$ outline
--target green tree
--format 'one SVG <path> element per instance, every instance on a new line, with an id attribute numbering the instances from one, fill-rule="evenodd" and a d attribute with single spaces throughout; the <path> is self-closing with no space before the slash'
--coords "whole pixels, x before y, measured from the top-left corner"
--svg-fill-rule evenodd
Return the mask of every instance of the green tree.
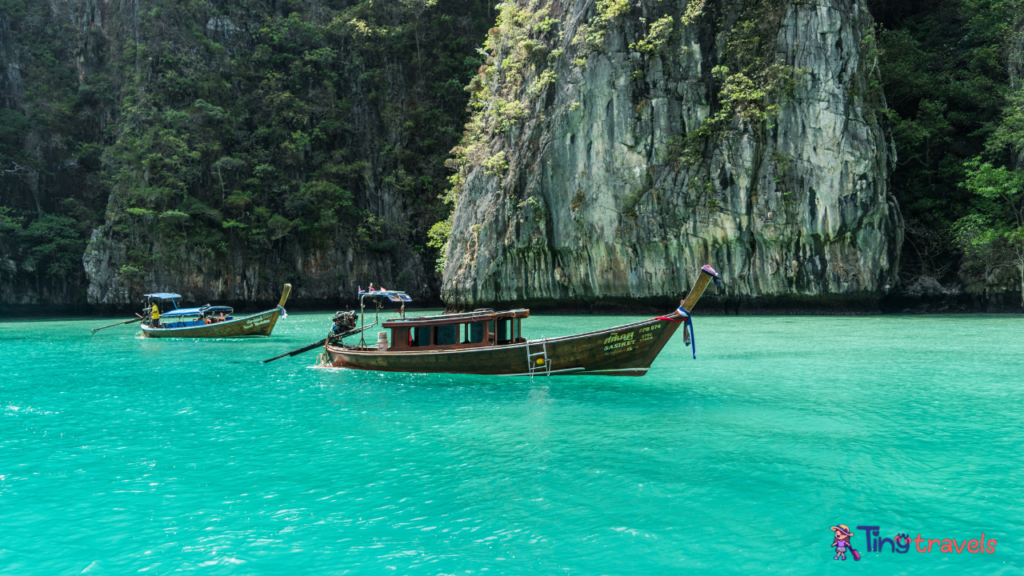
<path id="1" fill-rule="evenodd" d="M 882 82 L 899 161 L 890 182 L 906 222 L 906 237 L 901 264 L 904 276 L 926 275 L 948 282 L 954 281 L 962 265 L 973 266 L 972 262 L 960 262 L 964 235 L 962 218 L 978 197 L 973 185 L 967 185 L 969 161 L 985 151 L 987 141 L 1005 106 L 1009 83 L 1006 61 L 1008 43 L 1019 9 L 1019 0 L 869 0 L 869 7 L 879 26 Z"/>
<path id="2" fill-rule="evenodd" d="M 127 35 L 114 13 L 107 33 L 85 40 L 66 27 L 48 2 L 0 0 L 0 17 L 12 32 L 3 39 L 17 57 L 25 91 L 24 102 L 14 93 L 0 104 L 0 258 L 18 263 L 18 278 L 30 287 L 48 278 L 65 283 L 69 269 L 81 278 L 85 239 L 93 228 L 108 223 L 112 240 L 126 247 L 122 277 L 134 283 L 157 267 L 189 262 L 194 254 L 225 262 L 238 257 L 248 266 L 291 261 L 288 251 L 360 243 L 386 254 L 400 244 L 427 255 L 428 230 L 445 212 L 438 195 L 445 185 L 444 155 L 456 144 L 467 114 L 464 87 L 483 60 L 475 51 L 491 22 L 491 5 L 480 0 L 323 1 L 298 2 L 150 0 Z M 379 218 L 383 195 L 391 198 L 387 213 L 410 214 L 408 222 Z M 210 33 L 210 19 L 233 22 L 234 31 Z M 43 230 L 60 232 L 44 243 Z M 289 270 L 260 270 L 263 274 L 288 274 Z"/>
<path id="3" fill-rule="evenodd" d="M 968 266 L 981 267 L 983 281 L 987 281 L 989 275 L 999 266 L 1010 265 L 1017 267 L 1020 276 L 1021 306 L 1024 311 L 1024 170 L 1003 165 L 998 166 L 977 157 L 965 162 L 967 176 L 963 186 L 980 199 L 974 206 L 972 213 L 958 220 L 954 227 L 956 240 L 964 252 Z"/>

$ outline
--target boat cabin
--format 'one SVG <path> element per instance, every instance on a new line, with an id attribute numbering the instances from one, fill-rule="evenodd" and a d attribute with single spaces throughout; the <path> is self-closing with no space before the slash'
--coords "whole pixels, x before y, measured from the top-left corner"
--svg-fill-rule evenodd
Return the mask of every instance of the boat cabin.
<path id="1" fill-rule="evenodd" d="M 201 307 L 184 309 L 178 307 L 178 302 L 182 297 L 174 293 L 155 293 L 144 295 L 146 299 L 146 307 L 143 314 L 148 318 L 150 309 L 155 303 L 160 311 L 160 328 L 183 328 L 207 325 L 233 320 L 233 308 L 225 306 L 215 306 L 207 304 Z M 165 307 L 168 301 L 174 307 L 168 311 Z"/>
<path id="2" fill-rule="evenodd" d="M 183 328 L 207 325 L 233 320 L 233 311 L 231 307 L 205 305 L 199 308 L 177 309 L 161 314 L 161 327 L 166 328 Z"/>
<path id="3" fill-rule="evenodd" d="M 381 327 L 391 329 L 391 341 L 387 351 L 419 351 L 486 347 L 525 342 L 521 330 L 521 319 L 529 316 L 529 310 L 521 309 L 498 312 L 488 309 L 465 313 L 393 319 L 383 323 Z"/>

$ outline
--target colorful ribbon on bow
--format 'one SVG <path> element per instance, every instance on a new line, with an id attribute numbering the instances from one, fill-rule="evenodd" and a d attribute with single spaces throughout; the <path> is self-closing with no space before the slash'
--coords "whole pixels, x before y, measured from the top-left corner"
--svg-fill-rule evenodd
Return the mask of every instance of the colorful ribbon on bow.
<path id="1" fill-rule="evenodd" d="M 663 320 L 671 322 L 685 322 L 684 329 L 685 330 L 689 329 L 690 337 L 690 346 L 692 350 L 693 358 L 696 359 L 695 338 L 692 320 L 692 312 L 688 312 L 680 306 L 677 311 L 682 317 L 681 319 L 677 319 L 665 316 L 656 317 L 657 320 Z"/>

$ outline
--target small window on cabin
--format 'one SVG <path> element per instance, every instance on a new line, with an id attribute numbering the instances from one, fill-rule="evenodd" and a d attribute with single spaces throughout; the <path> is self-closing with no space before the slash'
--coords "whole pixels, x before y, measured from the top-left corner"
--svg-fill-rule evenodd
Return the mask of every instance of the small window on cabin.
<path id="1" fill-rule="evenodd" d="M 483 343 L 484 325 L 483 321 L 474 323 L 467 324 L 468 332 L 468 343 Z"/>
<path id="2" fill-rule="evenodd" d="M 431 329 L 428 327 L 416 327 L 414 330 L 413 346 L 430 346 L 430 337 Z"/>
<path id="3" fill-rule="evenodd" d="M 496 336 L 497 342 L 501 343 L 509 341 L 509 319 L 504 319 L 497 322 L 497 329 Z"/>
<path id="4" fill-rule="evenodd" d="M 489 333 L 492 339 L 493 339 L 495 334 L 496 334 L 495 322 L 496 321 L 492 320 L 488 322 L 489 328 Z"/>
<path id="5" fill-rule="evenodd" d="M 454 345 L 458 343 L 459 325 L 455 324 L 450 325 L 436 326 L 437 333 L 436 338 L 436 343 L 439 345 Z"/>

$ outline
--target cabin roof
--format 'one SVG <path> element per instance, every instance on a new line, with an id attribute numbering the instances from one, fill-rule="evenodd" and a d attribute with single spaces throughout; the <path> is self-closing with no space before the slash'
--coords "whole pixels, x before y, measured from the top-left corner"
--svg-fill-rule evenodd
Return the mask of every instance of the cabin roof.
<path id="1" fill-rule="evenodd" d="M 232 308 L 225 306 L 216 306 L 206 305 L 198 308 L 178 309 L 163 313 L 161 317 L 178 317 L 196 315 L 209 312 L 233 312 Z"/>
<path id="2" fill-rule="evenodd" d="M 529 309 L 517 309 L 497 312 L 489 309 L 463 313 L 392 319 L 384 322 L 381 327 L 388 328 L 415 327 L 459 324 L 463 323 L 480 322 L 510 318 L 524 318 L 529 316 Z"/>
<path id="3" fill-rule="evenodd" d="M 412 302 L 412 298 L 402 291 L 392 290 L 376 290 L 372 291 L 360 290 L 357 294 L 362 297 L 383 297 L 388 299 L 393 302 Z"/>
<path id="4" fill-rule="evenodd" d="M 181 296 L 179 294 L 171 293 L 154 293 L 144 295 L 145 297 L 150 298 L 166 300 L 170 300 L 181 299 Z"/>

